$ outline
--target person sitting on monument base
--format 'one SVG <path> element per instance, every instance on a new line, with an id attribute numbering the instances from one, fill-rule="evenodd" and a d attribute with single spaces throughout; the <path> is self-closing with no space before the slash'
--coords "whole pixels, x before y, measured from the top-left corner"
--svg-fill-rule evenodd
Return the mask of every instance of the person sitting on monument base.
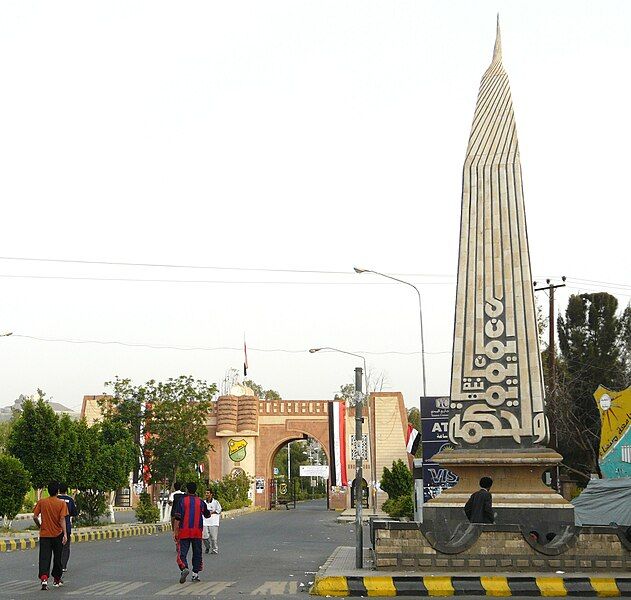
<path id="1" fill-rule="evenodd" d="M 465 505 L 464 512 L 471 523 L 479 523 L 494 524 L 494 514 L 492 508 L 492 496 L 489 490 L 494 482 L 490 477 L 486 476 L 481 478 L 479 484 L 481 489 L 473 493 Z"/>

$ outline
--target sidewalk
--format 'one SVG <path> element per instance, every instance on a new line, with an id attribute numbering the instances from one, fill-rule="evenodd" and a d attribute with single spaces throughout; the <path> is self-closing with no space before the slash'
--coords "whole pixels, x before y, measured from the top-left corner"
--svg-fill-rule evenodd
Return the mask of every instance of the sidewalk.
<path id="1" fill-rule="evenodd" d="M 581 573 L 544 574 L 530 573 L 448 573 L 439 576 L 425 575 L 421 572 L 374 571 L 371 556 L 371 550 L 365 548 L 364 569 L 355 569 L 355 547 L 340 546 L 335 550 L 316 575 L 310 594 L 320 596 L 430 596 L 483 595 L 499 597 L 520 596 L 559 596 L 574 595 L 608 597 L 631 597 L 631 574 L 617 574 L 600 573 L 595 576 Z"/>
<path id="2" fill-rule="evenodd" d="M 151 535 L 171 531 L 171 522 L 161 522 L 150 524 L 139 524 L 141 523 L 105 525 L 97 527 L 74 527 L 71 536 L 72 543 L 145 535 Z M 39 541 L 39 532 L 35 530 L 18 531 L 13 534 L 4 534 L 0 541 L 0 553 L 18 550 L 24 550 L 36 548 Z M 248 507 L 222 512 L 222 518 L 234 518 L 238 516 L 258 511 L 258 507 Z"/>

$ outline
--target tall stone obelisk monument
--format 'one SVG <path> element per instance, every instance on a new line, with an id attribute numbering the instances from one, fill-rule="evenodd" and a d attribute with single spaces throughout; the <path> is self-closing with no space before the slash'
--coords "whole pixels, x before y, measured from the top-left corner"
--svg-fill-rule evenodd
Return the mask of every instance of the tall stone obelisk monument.
<path id="1" fill-rule="evenodd" d="M 546 447 L 549 431 L 545 411 L 543 379 L 526 226 L 519 147 L 508 78 L 503 66 L 499 19 L 492 63 L 482 77 L 463 171 L 463 188 L 450 404 L 449 437 L 455 449 L 441 452 L 435 460 L 460 475 L 460 484 L 428 503 L 427 507 L 452 506 L 460 518 L 463 505 L 470 493 L 477 490 L 480 476 L 489 475 L 494 479 L 494 503 L 501 521 L 514 523 L 523 509 L 544 506 L 565 509 L 557 516 L 562 521 L 573 521 L 571 505 L 541 482 L 541 471 L 561 460 L 561 456 Z"/>

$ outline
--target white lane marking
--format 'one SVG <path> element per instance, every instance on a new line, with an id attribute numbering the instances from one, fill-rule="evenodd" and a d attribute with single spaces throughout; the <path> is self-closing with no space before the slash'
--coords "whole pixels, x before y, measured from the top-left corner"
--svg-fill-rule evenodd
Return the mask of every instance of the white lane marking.
<path id="1" fill-rule="evenodd" d="M 94 596 L 113 595 L 121 596 L 126 594 L 148 584 L 148 582 L 134 582 L 112 581 L 103 581 L 79 589 L 71 592 L 67 595 L 79 595 L 86 596 L 90 595 Z"/>
<path id="2" fill-rule="evenodd" d="M 41 586 L 41 581 L 34 579 L 24 581 L 22 580 L 11 580 L 7 582 L 0 582 L 0 592 L 23 593 L 27 593 L 39 590 Z"/>
<path id="3" fill-rule="evenodd" d="M 185 595 L 196 596 L 215 595 L 221 592 L 235 584 L 235 581 L 229 581 L 193 582 L 189 581 L 188 583 L 182 584 L 177 583 L 155 594 L 156 596 L 163 595 L 171 596 L 176 595 Z"/>
<path id="4" fill-rule="evenodd" d="M 295 594 L 298 590 L 298 582 L 294 581 L 268 581 L 263 584 L 251 592 L 250 595 L 274 595 Z"/>

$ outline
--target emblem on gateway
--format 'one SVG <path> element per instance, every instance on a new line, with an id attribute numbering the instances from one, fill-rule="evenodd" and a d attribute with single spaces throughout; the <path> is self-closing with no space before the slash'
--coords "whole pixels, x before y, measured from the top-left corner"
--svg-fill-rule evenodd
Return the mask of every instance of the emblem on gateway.
<path id="1" fill-rule="evenodd" d="M 244 459 L 246 455 L 246 450 L 247 444 L 246 440 L 242 439 L 234 440 L 236 439 L 230 439 L 228 442 L 228 454 L 230 459 L 235 462 L 238 462 Z"/>

